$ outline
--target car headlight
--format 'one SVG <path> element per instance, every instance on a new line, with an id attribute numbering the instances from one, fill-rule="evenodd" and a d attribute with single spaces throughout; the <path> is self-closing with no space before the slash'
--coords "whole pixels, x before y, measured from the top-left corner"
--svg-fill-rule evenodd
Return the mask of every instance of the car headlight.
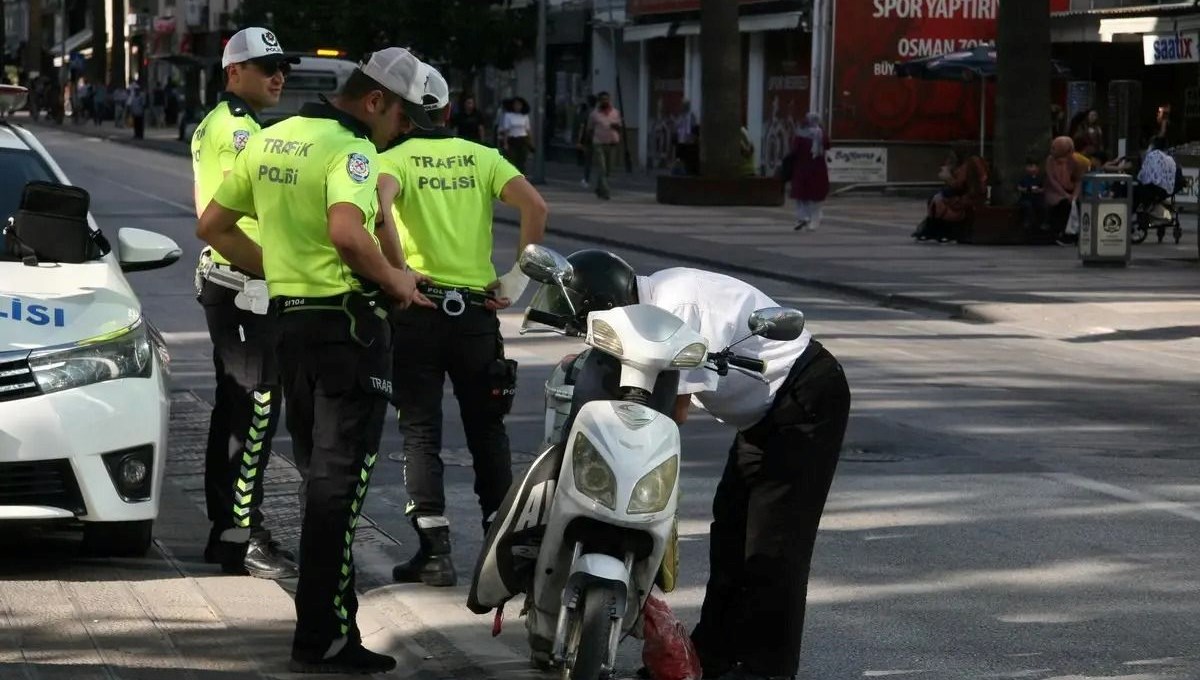
<path id="1" fill-rule="evenodd" d="M 139 321 L 133 325 L 119 331 L 83 341 L 70 348 L 46 350 L 32 353 L 29 360 L 31 368 L 43 394 L 50 393 L 123 378 L 150 378 L 153 363 L 151 346 L 144 324 Z"/>
<path id="2" fill-rule="evenodd" d="M 682 368 L 698 368 L 703 364 L 707 356 L 707 346 L 703 343 L 693 343 L 681 350 L 671 362 L 671 367 Z"/>
<path id="3" fill-rule="evenodd" d="M 576 437 L 572 452 L 573 472 L 575 487 L 581 493 L 615 512 L 616 482 L 614 473 L 595 447 L 581 432 Z"/>
<path id="4" fill-rule="evenodd" d="M 623 346 L 616 332 L 608 323 L 598 319 L 591 322 L 591 345 L 607 353 L 619 358 L 623 356 Z"/>
<path id="5" fill-rule="evenodd" d="M 649 514 L 663 511 L 667 506 L 672 495 L 676 483 L 678 472 L 678 456 L 672 456 L 638 481 L 633 490 L 627 509 L 628 514 Z"/>

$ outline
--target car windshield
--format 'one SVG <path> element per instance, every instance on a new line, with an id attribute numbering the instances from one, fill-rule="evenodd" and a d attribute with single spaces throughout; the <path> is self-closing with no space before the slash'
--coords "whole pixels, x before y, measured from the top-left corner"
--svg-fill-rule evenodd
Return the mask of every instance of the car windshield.
<path id="1" fill-rule="evenodd" d="M 7 224 L 8 218 L 12 216 L 19 207 L 23 190 L 26 184 L 31 181 L 57 181 L 50 169 L 34 152 L 20 149 L 0 149 L 0 225 Z"/>

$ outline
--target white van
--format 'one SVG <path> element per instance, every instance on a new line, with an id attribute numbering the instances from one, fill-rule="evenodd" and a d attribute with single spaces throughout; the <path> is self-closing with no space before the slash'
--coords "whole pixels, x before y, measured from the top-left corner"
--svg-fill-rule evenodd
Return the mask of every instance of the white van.
<path id="1" fill-rule="evenodd" d="M 298 64 L 293 65 L 291 72 L 284 85 L 281 98 L 278 104 L 264 112 L 264 120 L 272 121 L 297 114 L 302 106 L 306 103 L 318 101 L 318 94 L 331 98 L 340 90 L 357 66 L 355 62 L 343 59 L 309 56 L 301 56 Z"/>

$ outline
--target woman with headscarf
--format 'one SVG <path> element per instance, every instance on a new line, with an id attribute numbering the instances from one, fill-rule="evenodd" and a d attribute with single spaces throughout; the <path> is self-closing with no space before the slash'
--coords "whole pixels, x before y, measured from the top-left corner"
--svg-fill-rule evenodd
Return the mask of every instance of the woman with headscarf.
<path id="1" fill-rule="evenodd" d="M 1054 139 L 1051 144 L 1050 153 L 1046 160 L 1045 179 L 1045 197 L 1049 223 L 1058 235 L 1058 242 L 1062 244 L 1071 243 L 1071 236 L 1066 233 L 1073 203 L 1079 199 L 1082 185 L 1083 169 L 1075 158 L 1075 148 L 1073 140 L 1065 135 Z"/>
<path id="2" fill-rule="evenodd" d="M 800 231 L 807 229 L 815 232 L 821 221 L 822 203 L 828 196 L 830 185 L 825 153 L 830 144 L 828 135 L 821 126 L 820 114 L 808 113 L 791 144 L 791 172 L 790 176 L 791 188 L 790 195 L 795 201 L 797 223 L 793 230 Z"/>
<path id="3" fill-rule="evenodd" d="M 974 210 L 986 203 L 989 174 L 986 162 L 978 155 L 967 149 L 954 149 L 949 153 L 937 176 L 945 183 L 942 189 L 929 200 L 927 218 L 913 235 L 920 241 L 932 239 L 944 243 L 957 240 L 961 226 L 970 219 Z"/>

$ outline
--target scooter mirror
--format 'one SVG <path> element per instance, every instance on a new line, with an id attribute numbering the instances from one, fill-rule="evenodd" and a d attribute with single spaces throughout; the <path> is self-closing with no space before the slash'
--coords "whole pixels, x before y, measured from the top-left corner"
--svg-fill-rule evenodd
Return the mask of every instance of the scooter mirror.
<path id="1" fill-rule="evenodd" d="M 805 320 L 803 313 L 796 309 L 780 307 L 758 309 L 749 316 L 748 326 L 752 334 L 771 340 L 782 341 L 789 341 L 798 338 L 804 330 Z"/>
<path id="2" fill-rule="evenodd" d="M 531 279 L 540 283 L 560 283 L 569 281 L 572 273 L 572 267 L 565 257 L 550 249 L 536 244 L 530 244 L 524 249 L 519 258 L 518 263 L 521 271 Z"/>

